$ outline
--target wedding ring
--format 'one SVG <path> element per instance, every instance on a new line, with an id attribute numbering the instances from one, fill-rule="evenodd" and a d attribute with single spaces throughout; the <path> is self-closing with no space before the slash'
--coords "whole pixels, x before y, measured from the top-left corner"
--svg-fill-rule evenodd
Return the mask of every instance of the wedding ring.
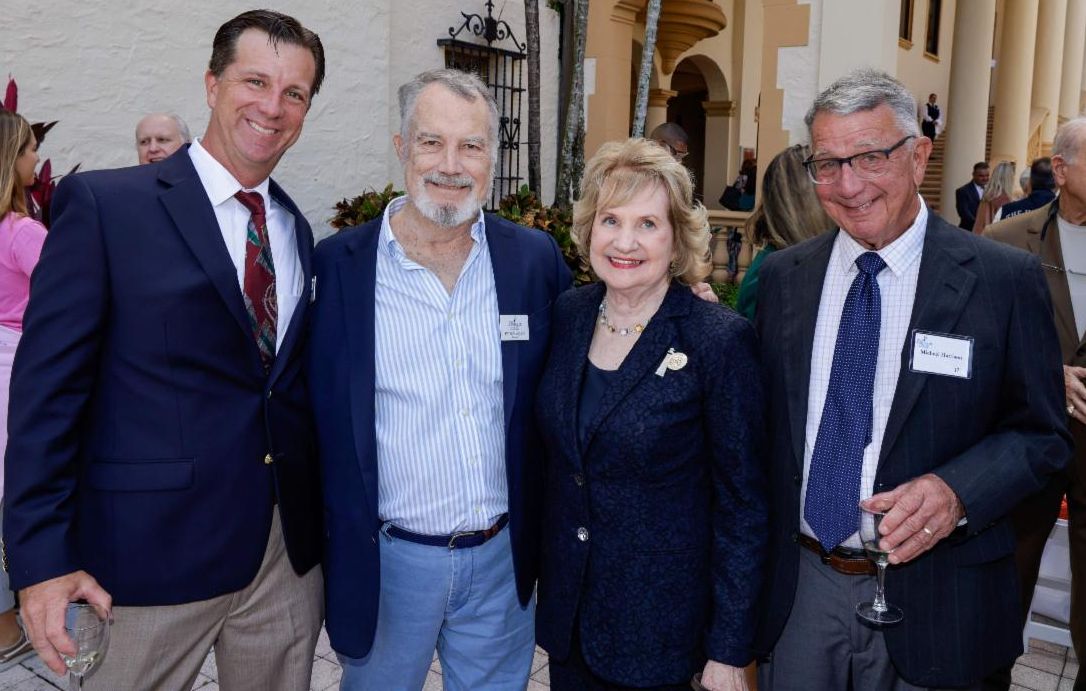
<path id="1" fill-rule="evenodd" d="M 1074 405 L 1069 403 L 1066 408 L 1068 415 L 1073 415 L 1075 411 L 1075 409 Z"/>
<path id="2" fill-rule="evenodd" d="M 929 537 L 933 537 L 934 536 L 933 531 L 931 531 L 928 527 L 924 526 L 921 530 L 929 536 Z"/>

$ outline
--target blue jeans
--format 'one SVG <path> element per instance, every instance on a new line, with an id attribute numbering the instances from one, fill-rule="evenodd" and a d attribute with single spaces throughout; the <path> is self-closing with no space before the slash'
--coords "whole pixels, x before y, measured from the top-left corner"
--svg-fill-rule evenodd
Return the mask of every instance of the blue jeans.
<path id="1" fill-rule="evenodd" d="M 423 687 L 436 648 L 441 664 L 444 687 L 447 691 L 499 690 L 522 691 L 527 686 L 534 652 L 534 602 L 522 608 L 517 597 L 508 529 L 478 547 L 452 550 L 447 548 L 421 545 L 388 536 L 383 530 L 380 540 L 381 588 L 375 639 L 370 653 L 362 658 L 338 657 L 343 668 L 340 691 L 417 691 Z"/>

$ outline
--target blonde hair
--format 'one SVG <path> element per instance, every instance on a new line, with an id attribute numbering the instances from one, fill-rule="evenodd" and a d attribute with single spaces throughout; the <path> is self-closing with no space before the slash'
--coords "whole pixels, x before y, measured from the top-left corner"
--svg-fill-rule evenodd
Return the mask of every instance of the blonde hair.
<path id="1" fill-rule="evenodd" d="M 981 199 L 985 201 L 991 201 L 1004 194 L 1008 198 L 1014 198 L 1016 193 L 1015 166 L 1014 162 L 1002 161 L 993 168 L 989 181 L 985 187 Z"/>
<path id="2" fill-rule="evenodd" d="M 16 161 L 33 141 L 33 133 L 29 124 L 22 116 L 0 108 L 0 219 L 12 211 L 22 214 L 27 214 L 26 196 L 25 189 L 15 170 Z"/>
<path id="3" fill-rule="evenodd" d="M 707 211 L 700 203 L 693 201 L 693 184 L 690 172 L 665 149 L 650 139 L 632 138 L 622 142 L 610 142 L 603 145 L 586 165 L 582 180 L 580 195 L 573 208 L 572 238 L 582 258 L 587 262 L 590 254 L 591 232 L 597 211 L 628 203 L 644 190 L 660 185 L 668 194 L 669 218 L 673 232 L 673 257 L 669 274 L 684 283 L 691 284 L 701 280 L 710 273 L 709 248 L 710 237 Z"/>
<path id="4" fill-rule="evenodd" d="M 769 244 L 776 249 L 782 249 L 799 243 L 836 226 L 835 222 L 825 213 L 815 191 L 814 184 L 805 170 L 804 161 L 810 154 L 806 145 L 793 145 L 776 155 L 769 164 L 764 173 L 761 198 L 758 206 L 748 219 L 745 227 L 753 244 L 757 246 Z"/>

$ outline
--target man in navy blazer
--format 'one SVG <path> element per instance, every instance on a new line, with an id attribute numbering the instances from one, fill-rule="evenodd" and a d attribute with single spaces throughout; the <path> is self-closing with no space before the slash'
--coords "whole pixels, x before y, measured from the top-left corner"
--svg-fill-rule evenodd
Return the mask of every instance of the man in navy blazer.
<path id="1" fill-rule="evenodd" d="M 283 153 L 294 143 L 325 71 L 320 39 L 291 17 L 264 10 L 241 14 L 219 28 L 205 80 L 211 121 L 203 138 L 158 164 L 68 176 L 59 186 L 54 204 L 54 223 L 33 279 L 23 338 L 13 369 L 3 538 L 12 585 L 21 591 L 22 613 L 35 648 L 54 672 L 65 670 L 57 653 L 74 654 L 74 647 L 59 625 L 68 602 L 83 598 L 114 618 L 109 651 L 86 683 L 92 689 L 189 689 L 213 644 L 223 688 L 308 689 L 312 655 L 321 622 L 320 501 L 309 407 L 301 373 L 302 334 L 309 298 L 312 233 L 301 212 L 269 176 Z M 234 197 L 246 190 L 257 197 L 258 215 Z M 252 305 L 254 275 L 262 312 Z"/>
<path id="2" fill-rule="evenodd" d="M 759 671 L 762 690 L 975 688 L 986 674 L 1013 661 L 1023 650 L 1009 511 L 1068 462 L 1070 448 L 1063 405 L 1060 352 L 1041 266 L 1034 256 L 957 230 L 924 207 L 918 192 L 932 144 L 916 130 L 913 99 L 901 83 L 880 72 L 861 70 L 838 80 L 817 98 L 807 117 L 813 150 L 807 166 L 822 205 L 842 229 L 775 253 L 763 264 L 757 324 L 767 376 L 770 452 L 770 550 L 757 646 L 770 655 Z M 904 612 L 904 621 L 876 630 L 856 617 L 856 604 L 873 596 L 875 576 L 855 533 L 861 498 L 868 508 L 886 511 L 880 546 L 890 552 L 885 597 Z M 875 349 L 857 363 L 862 348 L 841 348 L 874 325 Z M 829 437 L 829 455 L 819 457 L 827 430 L 838 430 L 837 417 L 860 433 Z M 875 305 L 865 310 L 854 298 L 870 291 Z M 840 373 L 851 386 L 838 386 Z M 867 364 L 871 373 L 855 376 Z"/>
<path id="3" fill-rule="evenodd" d="M 316 420 L 326 515 L 325 563 L 327 630 L 344 669 L 341 689 L 417 690 L 423 685 L 436 646 L 447 689 L 524 689 L 531 671 L 542 476 L 542 449 L 532 414 L 534 394 L 548 348 L 551 302 L 570 285 L 570 274 L 552 237 L 480 212 L 490 192 L 498 146 L 497 109 L 489 90 L 477 77 L 453 70 L 425 72 L 400 88 L 401 129 L 393 141 L 404 166 L 407 196 L 391 202 L 382 219 L 344 231 L 320 244 L 314 258 L 317 297 L 312 309 L 307 364 Z"/>
<path id="4" fill-rule="evenodd" d="M 971 181 L 958 188 L 955 193 L 955 200 L 956 210 L 959 216 L 959 227 L 965 230 L 973 231 L 980 200 L 983 194 L 984 189 L 990 178 L 990 169 L 987 161 L 981 161 L 974 164 Z"/>

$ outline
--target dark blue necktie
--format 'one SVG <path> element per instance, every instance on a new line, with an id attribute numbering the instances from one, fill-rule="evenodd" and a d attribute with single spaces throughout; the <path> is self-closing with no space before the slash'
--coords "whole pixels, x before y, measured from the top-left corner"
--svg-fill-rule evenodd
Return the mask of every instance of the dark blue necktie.
<path id="1" fill-rule="evenodd" d="M 873 391 L 878 352 L 881 317 L 881 298 L 876 276 L 887 265 L 876 252 L 866 252 L 855 259 L 859 272 L 850 286 L 841 315 L 827 393 L 808 475 L 804 516 L 825 550 L 831 550 L 856 532 L 859 512 L 860 484 L 864 449 L 871 442 Z"/>

